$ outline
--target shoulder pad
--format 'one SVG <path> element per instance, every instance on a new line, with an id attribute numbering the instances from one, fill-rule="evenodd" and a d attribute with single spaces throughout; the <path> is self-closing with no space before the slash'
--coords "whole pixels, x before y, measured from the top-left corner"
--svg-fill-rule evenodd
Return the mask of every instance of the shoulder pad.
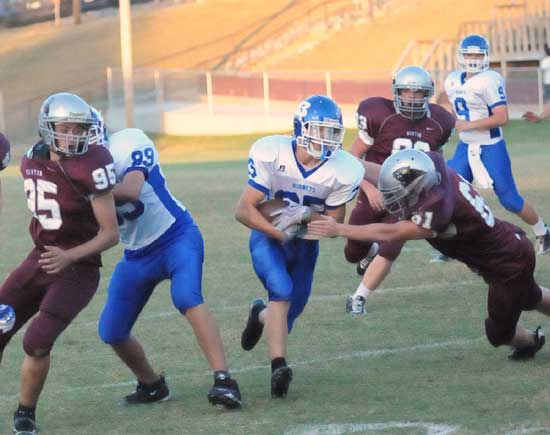
<path id="1" fill-rule="evenodd" d="M 49 147 L 42 142 L 38 142 L 29 149 L 26 154 L 26 157 L 30 159 L 38 160 L 49 159 L 50 152 Z"/>
<path id="2" fill-rule="evenodd" d="M 356 184 L 359 180 L 363 178 L 365 170 L 363 165 L 358 160 L 358 159 L 345 150 L 339 150 L 333 158 L 329 162 L 334 165 L 336 177 L 341 184 L 350 185 Z"/>
<path id="3" fill-rule="evenodd" d="M 278 157 L 281 146 L 286 144 L 290 145 L 292 142 L 292 137 L 283 135 L 272 135 L 261 138 L 254 143 L 251 148 L 250 152 L 250 156 L 259 161 L 273 161 Z"/>
<path id="4" fill-rule="evenodd" d="M 108 149 L 116 160 L 121 156 L 127 155 L 137 148 L 137 147 L 145 145 L 149 147 L 154 147 L 154 143 L 142 130 L 135 128 L 128 128 L 119 131 L 109 136 L 108 143 Z"/>

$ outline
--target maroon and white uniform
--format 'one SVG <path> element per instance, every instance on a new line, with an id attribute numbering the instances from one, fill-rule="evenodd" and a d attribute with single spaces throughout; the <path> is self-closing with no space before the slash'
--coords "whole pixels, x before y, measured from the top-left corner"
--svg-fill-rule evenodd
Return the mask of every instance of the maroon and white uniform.
<path id="1" fill-rule="evenodd" d="M 533 276 L 536 261 L 533 246 L 522 229 L 510 223 L 495 218 L 479 193 L 465 180 L 445 164 L 443 157 L 436 153 L 428 153 L 442 177 L 441 183 L 430 190 L 411 211 L 410 220 L 421 227 L 434 231 L 435 237 L 427 240 L 431 245 L 443 254 L 461 261 L 474 271 L 480 274 L 489 285 L 488 304 L 488 317 L 486 321 L 486 331 L 490 342 L 496 346 L 507 342 L 514 336 L 516 324 L 522 311 L 534 309 L 541 300 L 542 293 Z"/>
<path id="2" fill-rule="evenodd" d="M 380 97 L 374 97 L 362 100 L 357 110 L 358 132 L 360 139 L 370 147 L 363 159 L 381 165 L 391 154 L 403 149 L 413 148 L 425 151 L 439 151 L 446 144 L 454 128 L 455 120 L 452 114 L 438 104 L 429 104 L 429 114 L 422 119 L 412 120 L 400 115 L 396 110 L 392 100 Z M 360 190 L 357 203 L 351 214 L 349 223 L 355 225 L 363 225 L 377 222 L 390 223 L 395 221 L 393 217 L 386 212 L 373 210 L 364 192 Z M 372 243 L 348 240 L 345 250 L 346 259 L 351 262 L 357 262 L 366 255 Z M 405 242 L 380 242 L 379 255 L 395 261 Z"/>
<path id="3" fill-rule="evenodd" d="M 1 133 L 0 134 L 0 171 L 6 168 L 9 163 L 11 157 L 10 152 L 10 143 L 6 137 Z"/>
<path id="4" fill-rule="evenodd" d="M 108 149 L 100 146 L 91 146 L 85 154 L 62 159 L 58 161 L 50 160 L 50 152 L 48 147 L 40 143 L 30 149 L 22 160 L 20 169 L 23 176 L 28 207 L 32 215 L 30 231 L 35 247 L 18 268 L 13 271 L 0 288 L 0 304 L 10 304 L 16 311 L 16 324 L 8 334 L 0 334 L 0 351 L 2 351 L 10 339 L 35 313 L 39 312 L 27 329 L 23 342 L 25 351 L 32 356 L 36 351 L 49 352 L 56 338 L 88 303 L 97 289 L 99 281 L 100 254 L 94 255 L 72 264 L 58 274 L 47 274 L 37 263 L 46 245 L 68 249 L 84 243 L 95 237 L 99 229 L 90 203 L 92 195 L 107 192 L 112 189 L 116 181 L 113 170 L 113 161 Z"/>

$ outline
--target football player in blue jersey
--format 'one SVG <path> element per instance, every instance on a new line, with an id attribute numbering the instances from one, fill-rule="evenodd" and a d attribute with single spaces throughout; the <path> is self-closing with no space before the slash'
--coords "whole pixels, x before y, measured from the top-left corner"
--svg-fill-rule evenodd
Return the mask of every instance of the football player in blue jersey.
<path id="1" fill-rule="evenodd" d="M 241 397 L 237 383 L 230 375 L 227 369 L 223 344 L 215 320 L 204 303 L 201 286 L 204 252 L 202 236 L 189 212 L 169 191 L 159 163 L 159 156 L 152 141 L 139 129 L 125 129 L 109 136 L 107 144 L 113 156 L 117 183 L 113 192 L 116 200 L 121 239 L 126 247 L 123 257 L 116 266 L 109 285 L 107 299 L 99 321 L 99 335 L 105 343 L 110 344 L 122 361 L 131 369 L 138 381 L 136 390 L 124 399 L 125 404 L 151 403 L 169 400 L 171 395 L 163 375 L 156 372 L 151 366 L 139 341 L 131 333 L 133 325 L 157 285 L 168 278 L 171 282 L 171 295 L 174 306 L 184 315 L 191 325 L 201 349 L 214 373 L 214 385 L 208 393 L 208 400 L 215 405 L 222 405 L 229 409 L 241 407 Z"/>
<path id="2" fill-rule="evenodd" d="M 460 139 L 453 157 L 447 163 L 464 178 L 470 182 L 474 180 L 479 187 L 493 189 L 504 208 L 517 215 L 526 223 L 532 226 L 536 239 L 536 253 L 541 254 L 550 253 L 550 230 L 531 205 L 518 192 L 512 173 L 511 164 L 501 127 L 508 122 L 507 102 L 504 79 L 501 75 L 490 69 L 489 59 L 490 51 L 488 42 L 482 35 L 472 34 L 462 39 L 458 49 L 458 62 L 459 68 L 448 76 L 445 83 L 445 90 L 457 118 L 455 126 Z"/>
<path id="3" fill-rule="evenodd" d="M 268 293 L 268 305 L 261 299 L 254 299 L 246 326 L 242 334 L 241 343 L 244 350 L 251 350 L 259 340 L 265 324 L 268 350 L 271 361 L 271 393 L 273 397 L 285 397 L 292 377 L 292 372 L 286 361 L 288 336 L 296 319 L 304 310 L 312 288 L 314 270 L 318 254 L 318 241 L 300 238 L 301 225 L 305 224 L 316 214 L 327 214 L 342 223 L 345 215 L 345 205 L 355 197 L 364 173 L 362 164 L 350 154 L 341 149 L 344 133 L 341 110 L 333 100 L 325 96 L 311 96 L 300 104 L 295 114 L 293 136 L 274 135 L 261 138 L 252 145 L 248 162 L 248 183 L 238 202 L 235 215 L 237 220 L 252 229 L 249 246 L 254 270 Z M 284 199 L 287 204 L 272 222 L 257 208 L 266 201 L 274 198 Z"/>

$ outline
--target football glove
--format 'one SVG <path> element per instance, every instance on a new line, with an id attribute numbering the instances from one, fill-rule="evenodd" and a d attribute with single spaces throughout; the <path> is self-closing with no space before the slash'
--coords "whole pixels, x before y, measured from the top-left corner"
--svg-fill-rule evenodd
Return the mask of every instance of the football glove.
<path id="1" fill-rule="evenodd" d="M 290 203 L 289 205 L 283 208 L 278 210 L 271 215 L 275 217 L 272 224 L 277 230 L 282 231 L 289 227 L 293 225 L 300 224 L 308 222 L 311 217 L 311 207 L 299 205 L 295 203 Z"/>

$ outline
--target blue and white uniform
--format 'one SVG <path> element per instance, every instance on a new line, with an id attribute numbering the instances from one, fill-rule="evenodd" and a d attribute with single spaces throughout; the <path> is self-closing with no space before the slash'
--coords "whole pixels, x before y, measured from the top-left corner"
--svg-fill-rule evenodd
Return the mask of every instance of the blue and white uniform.
<path id="1" fill-rule="evenodd" d="M 503 206 L 510 211 L 516 213 L 522 210 L 524 201 L 517 190 L 512 173 L 510 160 L 501 127 L 489 129 L 477 129 L 458 133 L 460 139 L 453 157 L 447 163 L 462 176 L 470 182 L 475 178 L 490 177 L 488 179 Z M 445 88 L 446 93 L 457 117 L 462 120 L 473 121 L 490 117 L 495 107 L 507 104 L 504 78 L 495 71 L 488 70 L 480 72 L 466 80 L 466 72 L 458 70 L 451 73 L 446 79 Z M 480 160 L 479 167 L 474 165 Z"/>
<path id="2" fill-rule="evenodd" d="M 171 279 L 171 293 L 173 304 L 181 312 L 203 303 L 201 287 L 204 250 L 201 233 L 186 209 L 169 191 L 159 163 L 158 153 L 152 141 L 140 129 L 125 129 L 109 136 L 108 146 L 114 160 L 117 182 L 121 182 L 126 174 L 132 171 L 141 171 L 146 178 L 138 200 L 133 203 L 117 204 L 117 216 L 119 223 L 121 240 L 126 246 L 124 256 L 116 266 L 110 281 L 106 304 L 99 320 L 99 334 L 105 343 L 116 344 L 127 339 L 137 318 L 157 284 L 166 279 Z"/>
<path id="3" fill-rule="evenodd" d="M 282 198 L 311 207 L 313 211 L 321 213 L 327 209 L 339 207 L 353 199 L 357 193 L 364 174 L 364 168 L 353 156 L 342 150 L 336 151 L 335 155 L 311 169 L 304 168 L 295 156 L 296 144 L 291 136 L 274 135 L 265 137 L 254 143 L 251 149 L 248 164 L 249 185 L 266 194 L 267 199 Z M 282 244 L 259 231 L 253 230 L 249 244 L 254 270 L 268 292 L 270 301 L 291 301 L 288 317 L 288 327 L 290 331 L 296 318 L 300 315 L 304 308 L 311 292 L 314 270 L 319 250 L 317 241 L 297 238 Z"/>

